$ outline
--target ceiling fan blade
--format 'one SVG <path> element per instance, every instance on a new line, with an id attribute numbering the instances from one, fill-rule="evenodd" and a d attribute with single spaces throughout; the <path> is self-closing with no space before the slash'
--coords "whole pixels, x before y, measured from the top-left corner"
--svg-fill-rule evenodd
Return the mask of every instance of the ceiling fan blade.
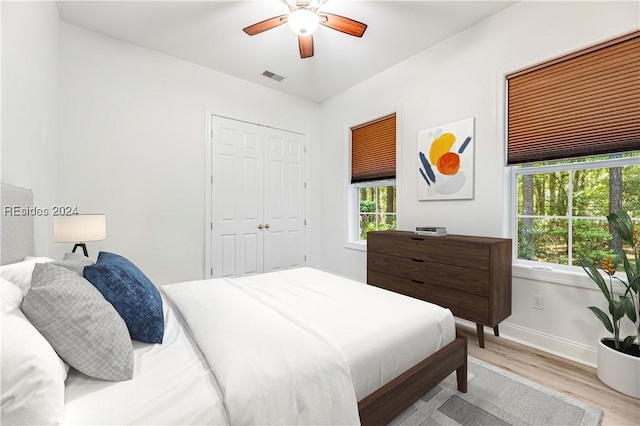
<path id="1" fill-rule="evenodd" d="M 299 35 L 298 37 L 300 54 L 301 58 L 306 58 L 314 56 L 314 52 L 313 35 Z"/>
<path id="2" fill-rule="evenodd" d="M 247 27 L 243 29 L 244 32 L 251 36 L 255 35 L 279 26 L 287 22 L 288 15 L 285 14 L 262 21 Z"/>
<path id="3" fill-rule="evenodd" d="M 333 14 L 323 12 L 319 14 L 319 23 L 322 25 L 347 34 L 358 37 L 362 37 L 367 27 L 367 25 L 349 18 Z"/>

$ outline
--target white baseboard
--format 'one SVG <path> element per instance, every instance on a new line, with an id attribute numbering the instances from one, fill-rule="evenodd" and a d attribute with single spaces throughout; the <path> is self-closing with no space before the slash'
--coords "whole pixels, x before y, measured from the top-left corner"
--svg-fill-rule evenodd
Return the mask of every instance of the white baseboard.
<path id="1" fill-rule="evenodd" d="M 571 360 L 577 362 L 596 368 L 597 358 L 597 348 L 568 340 L 563 338 L 507 322 L 499 323 L 500 337 Z M 475 324 L 467 321 L 456 318 L 456 321 L 468 327 L 475 329 Z M 485 333 L 492 333 L 485 329 Z"/>

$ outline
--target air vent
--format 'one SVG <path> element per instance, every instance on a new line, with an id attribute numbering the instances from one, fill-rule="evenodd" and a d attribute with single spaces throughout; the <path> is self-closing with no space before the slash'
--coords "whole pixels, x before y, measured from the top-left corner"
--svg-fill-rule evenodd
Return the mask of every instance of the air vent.
<path id="1" fill-rule="evenodd" d="M 262 74 L 262 75 L 271 79 L 279 82 L 283 80 L 285 77 L 278 75 L 272 72 L 268 71 L 265 70 Z"/>

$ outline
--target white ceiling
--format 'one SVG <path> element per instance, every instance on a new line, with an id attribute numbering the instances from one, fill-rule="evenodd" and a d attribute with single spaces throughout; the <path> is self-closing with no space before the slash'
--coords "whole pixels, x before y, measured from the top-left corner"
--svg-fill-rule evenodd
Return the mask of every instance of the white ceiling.
<path id="1" fill-rule="evenodd" d="M 300 59 L 296 35 L 285 25 L 251 37 L 245 34 L 241 29 L 259 21 L 286 13 L 287 9 L 279 0 L 237 1 L 65 1 L 58 2 L 59 17 L 64 21 L 76 25 L 259 84 L 313 101 L 320 102 L 416 54 L 458 32 L 512 5 L 514 1 L 394 1 L 328 0 L 321 10 L 351 18 L 369 25 L 363 37 L 357 38 L 321 26 L 314 35 L 315 54 L 312 58 Z M 284 76 L 284 80 L 277 82 L 261 75 L 266 70 Z"/>

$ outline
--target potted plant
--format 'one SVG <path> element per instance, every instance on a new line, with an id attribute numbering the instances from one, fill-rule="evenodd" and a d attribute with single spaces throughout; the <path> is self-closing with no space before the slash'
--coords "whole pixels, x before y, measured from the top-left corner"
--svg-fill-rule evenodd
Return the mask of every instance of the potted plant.
<path id="1" fill-rule="evenodd" d="M 619 211 L 606 216 L 613 231 L 622 239 L 623 249 L 618 249 L 613 260 L 610 256 L 602 262 L 603 276 L 592 262 L 583 262 L 583 268 L 599 288 L 607 301 L 608 313 L 594 306 L 588 307 L 601 321 L 612 337 L 602 338 L 599 343 L 597 364 L 598 377 L 604 383 L 620 392 L 640 399 L 640 298 L 640 277 L 639 246 L 635 227 L 626 211 Z M 636 333 L 625 337 L 620 337 L 622 321 L 631 321 Z M 615 281 L 621 282 L 623 291 L 615 298 L 613 285 Z M 615 275 L 621 262 L 626 276 L 626 280 Z M 629 246 L 628 252 L 624 251 L 624 246 Z"/>

